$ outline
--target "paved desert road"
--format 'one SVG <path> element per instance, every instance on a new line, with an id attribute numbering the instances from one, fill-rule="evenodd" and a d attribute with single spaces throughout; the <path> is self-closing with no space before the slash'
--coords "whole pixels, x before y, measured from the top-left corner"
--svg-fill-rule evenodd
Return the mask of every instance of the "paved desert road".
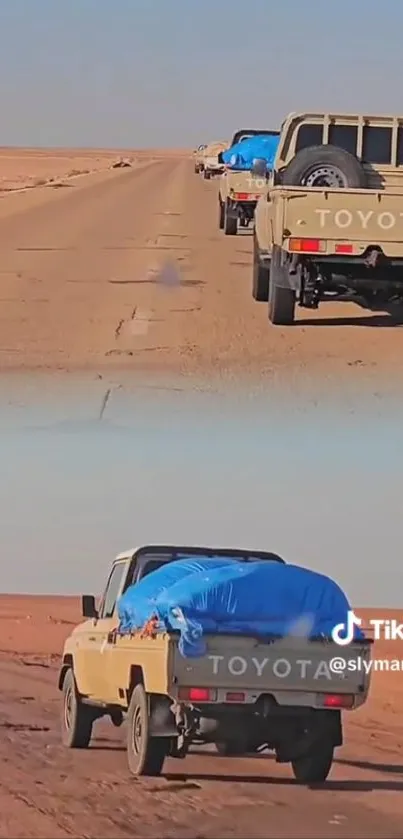
<path id="1" fill-rule="evenodd" d="M 74 837 L 138 839 L 214 839 L 218 836 L 242 839 L 378 839 L 403 837 L 401 817 L 403 785 L 401 751 L 403 732 L 401 720 L 402 674 L 379 674 L 370 701 L 347 726 L 346 744 L 339 752 L 330 779 L 325 786 L 314 790 L 293 783 L 288 766 L 279 766 L 268 756 L 223 759 L 214 753 L 193 753 L 183 761 L 168 760 L 162 777 L 136 780 L 128 775 L 124 745 L 124 732 L 101 720 L 97 725 L 90 750 L 70 752 L 59 745 L 60 696 L 56 688 L 58 660 L 63 641 L 78 616 L 77 600 L 68 598 L 1 596 L 0 601 L 0 622 L 2 633 L 0 644 L 0 838 L 5 839 L 50 839 L 57 837 Z M 401 654 L 390 647 L 378 650 L 379 656 Z"/>
<path id="2" fill-rule="evenodd" d="M 251 238 L 249 233 L 227 239 L 217 228 L 217 182 L 206 183 L 195 176 L 189 160 L 168 158 L 130 170 L 120 170 L 77 179 L 61 190 L 45 188 L 0 199 L 0 293 L 1 315 L 0 363 L 1 370 L 100 370 L 121 368 L 130 371 L 169 371 L 174 373 L 265 376 L 273 373 L 322 371 L 360 376 L 398 373 L 403 349 L 403 331 L 385 315 L 372 316 L 350 303 L 327 304 L 307 322 L 305 311 L 299 317 L 299 324 L 286 330 L 269 326 L 266 305 L 254 303 L 251 297 Z"/>

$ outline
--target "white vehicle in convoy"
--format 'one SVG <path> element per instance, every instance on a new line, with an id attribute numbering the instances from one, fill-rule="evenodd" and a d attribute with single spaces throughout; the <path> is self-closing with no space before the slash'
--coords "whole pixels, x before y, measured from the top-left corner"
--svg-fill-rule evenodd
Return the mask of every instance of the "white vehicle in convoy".
<path id="1" fill-rule="evenodd" d="M 203 175 L 205 179 L 210 179 L 212 176 L 220 174 L 224 171 L 224 165 L 219 160 L 219 154 L 224 151 L 228 145 L 226 141 L 217 141 L 209 144 L 206 147 L 203 151 Z"/>

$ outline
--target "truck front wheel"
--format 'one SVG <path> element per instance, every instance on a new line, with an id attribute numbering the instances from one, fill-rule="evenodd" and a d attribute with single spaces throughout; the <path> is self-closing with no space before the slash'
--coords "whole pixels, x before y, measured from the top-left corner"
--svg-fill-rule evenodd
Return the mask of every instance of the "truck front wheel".
<path id="1" fill-rule="evenodd" d="M 82 702 L 78 693 L 73 671 L 69 668 L 65 675 L 63 683 L 63 702 L 61 726 L 62 730 L 62 744 L 69 748 L 88 748 L 92 734 L 92 729 L 95 718 L 92 708 Z"/>
<path id="2" fill-rule="evenodd" d="M 135 776 L 160 776 L 170 743 L 168 738 L 150 736 L 150 720 L 147 696 L 142 685 L 137 685 L 133 691 L 127 715 L 127 755 L 129 770 Z"/>
<path id="3" fill-rule="evenodd" d="M 323 783 L 327 778 L 331 769 L 333 760 L 333 746 L 324 745 L 321 750 L 316 751 L 292 761 L 292 768 L 295 779 L 300 783 L 306 784 Z"/>

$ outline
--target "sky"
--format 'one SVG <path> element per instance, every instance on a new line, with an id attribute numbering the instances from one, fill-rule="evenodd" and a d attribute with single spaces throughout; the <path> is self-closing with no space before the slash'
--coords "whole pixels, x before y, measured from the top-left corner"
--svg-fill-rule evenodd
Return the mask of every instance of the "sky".
<path id="1" fill-rule="evenodd" d="M 102 422 L 98 422 L 102 383 L 87 389 L 87 399 L 77 392 L 76 401 L 44 387 L 40 401 L 15 400 L 7 406 L 0 399 L 0 496 L 2 549 L 0 559 L 0 592 L 99 594 L 111 561 L 117 553 L 145 543 L 182 543 L 276 551 L 289 561 L 329 575 L 339 583 L 356 606 L 400 607 L 403 584 L 401 545 L 403 452 L 402 437 L 403 405 L 369 400 L 351 413 L 337 409 L 334 402 L 317 406 L 306 399 L 287 403 L 276 397 L 246 404 L 245 396 L 220 398 L 210 394 L 189 394 L 118 390 L 112 395 Z"/>
<path id="2" fill-rule="evenodd" d="M 392 113 L 401 111 L 401 34 L 403 30 L 403 4 L 397 0 L 337 0 L 337 4 L 316 0 L 300 4 L 300 0 L 205 0 L 201 3 L 185 0 L 0 0 L 0 86 L 1 144 L 26 146 L 153 147 L 191 147 L 204 141 L 230 137 L 239 127 L 265 126 L 276 129 L 289 111 L 314 109 Z"/>

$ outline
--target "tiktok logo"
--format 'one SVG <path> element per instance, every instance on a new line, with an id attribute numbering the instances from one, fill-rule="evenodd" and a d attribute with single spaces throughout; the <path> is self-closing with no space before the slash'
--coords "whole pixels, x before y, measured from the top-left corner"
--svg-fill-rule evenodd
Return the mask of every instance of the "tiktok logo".
<path id="1" fill-rule="evenodd" d="M 332 638 L 336 644 L 343 646 L 350 644 L 354 639 L 354 627 L 362 625 L 362 619 L 356 616 L 352 610 L 349 610 L 347 614 L 347 624 L 343 623 L 340 623 L 335 626 L 332 631 Z"/>

